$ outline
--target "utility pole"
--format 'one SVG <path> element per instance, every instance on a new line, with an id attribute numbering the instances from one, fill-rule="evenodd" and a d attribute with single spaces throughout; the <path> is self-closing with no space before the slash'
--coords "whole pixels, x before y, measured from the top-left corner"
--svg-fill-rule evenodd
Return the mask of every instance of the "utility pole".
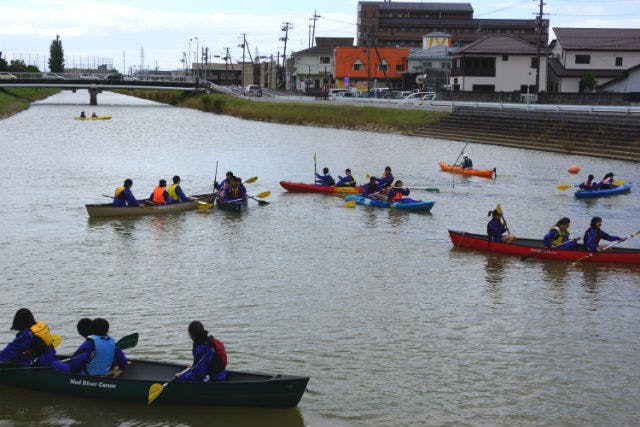
<path id="1" fill-rule="evenodd" d="M 239 45 L 238 46 L 238 47 L 242 47 L 243 51 L 242 60 L 242 81 L 241 85 L 245 87 L 245 62 L 246 42 L 246 33 L 242 33 L 243 39 L 243 43 Z"/>
<path id="2" fill-rule="evenodd" d="M 540 90 L 539 83 L 540 85 L 540 62 L 542 38 L 543 23 L 542 21 L 544 13 L 543 12 L 543 7 L 545 4 L 543 0 L 539 0 L 539 13 L 536 19 L 537 41 L 537 53 L 536 76 L 536 81 L 535 86 L 536 94 L 539 94 Z"/>
<path id="3" fill-rule="evenodd" d="M 287 21 L 287 22 L 283 23 L 281 27 L 281 32 L 282 30 L 285 34 L 283 38 L 282 36 L 279 40 L 284 42 L 284 48 L 282 57 L 283 61 L 284 74 L 285 84 L 285 88 L 288 89 L 287 86 L 287 73 L 286 56 L 286 52 L 288 37 L 288 31 L 293 28 L 293 24 Z"/>
<path id="4" fill-rule="evenodd" d="M 310 20 L 313 20 L 313 27 L 311 36 L 310 47 L 313 47 L 315 43 L 315 32 L 316 20 L 319 18 L 321 18 L 321 16 L 317 14 L 317 9 L 316 11 L 315 9 L 314 14 Z"/>

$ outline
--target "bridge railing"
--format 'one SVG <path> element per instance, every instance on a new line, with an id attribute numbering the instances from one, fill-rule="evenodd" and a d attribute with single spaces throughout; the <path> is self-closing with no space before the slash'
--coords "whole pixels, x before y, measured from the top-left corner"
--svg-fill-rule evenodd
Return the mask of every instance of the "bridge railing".
<path id="1" fill-rule="evenodd" d="M 151 81 L 172 82 L 195 83 L 195 78 L 192 76 L 184 76 L 174 75 L 170 76 L 162 74 L 135 74 L 131 75 L 123 75 L 124 81 Z M 66 80 L 86 80 L 103 81 L 109 73 L 92 73 L 70 72 L 64 73 L 52 73 L 64 78 Z M 9 72 L 18 79 L 23 80 L 40 80 L 46 78 L 45 76 L 46 72 Z M 89 79 L 84 79 L 80 76 L 83 74 L 91 74 L 95 78 Z"/>

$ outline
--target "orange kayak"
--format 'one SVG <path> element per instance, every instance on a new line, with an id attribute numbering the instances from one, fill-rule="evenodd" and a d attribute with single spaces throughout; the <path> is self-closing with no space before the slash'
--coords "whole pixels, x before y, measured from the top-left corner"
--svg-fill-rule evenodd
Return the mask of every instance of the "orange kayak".
<path id="1" fill-rule="evenodd" d="M 465 169 L 459 166 L 453 166 L 444 162 L 438 162 L 439 165 L 442 171 L 468 175 L 478 176 L 490 178 L 493 178 L 496 172 L 496 169 L 475 169 L 471 168 Z"/>

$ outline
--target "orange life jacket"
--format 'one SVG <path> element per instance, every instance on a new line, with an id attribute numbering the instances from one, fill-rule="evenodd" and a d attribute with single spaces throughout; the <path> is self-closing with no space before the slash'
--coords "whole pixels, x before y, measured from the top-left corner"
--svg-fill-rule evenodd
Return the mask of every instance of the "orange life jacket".
<path id="1" fill-rule="evenodd" d="M 164 187 L 156 186 L 154 190 L 153 195 L 152 201 L 156 203 L 159 203 L 164 204 L 166 201 L 164 194 L 165 190 L 166 192 L 166 187 Z"/>
<path id="2" fill-rule="evenodd" d="M 238 186 L 235 187 L 231 186 L 226 190 L 229 192 L 230 196 L 232 199 L 236 199 L 239 198 L 240 191 Z"/>
<path id="3" fill-rule="evenodd" d="M 403 198 L 405 196 L 399 190 L 395 190 L 394 193 L 393 197 L 392 195 L 392 200 L 399 200 Z"/>

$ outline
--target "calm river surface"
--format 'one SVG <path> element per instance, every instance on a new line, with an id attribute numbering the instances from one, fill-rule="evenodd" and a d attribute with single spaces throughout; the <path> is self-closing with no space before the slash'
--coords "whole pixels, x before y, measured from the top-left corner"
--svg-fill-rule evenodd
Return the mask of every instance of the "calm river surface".
<path id="1" fill-rule="evenodd" d="M 196 318 L 226 343 L 231 369 L 310 375 L 309 389 L 296 409 L 150 407 L 57 396 L 0 386 L 0 425 L 193 426 L 222 425 L 252 426 L 633 425 L 640 423 L 640 267 L 572 265 L 451 249 L 447 228 L 484 233 L 488 211 L 500 203 L 514 235 L 541 238 L 562 215 L 571 217 L 574 236 L 581 236 L 593 215 L 603 216 L 605 231 L 626 236 L 640 228 L 640 191 L 603 200 L 583 201 L 555 188 L 558 183 L 574 184 L 590 172 L 600 177 L 612 170 L 618 179 L 638 182 L 638 164 L 476 144 L 466 148 L 477 167 L 498 167 L 498 180 L 457 177 L 438 171 L 437 161 L 453 162 L 464 144 L 460 142 L 255 122 L 162 105 L 111 93 L 100 94 L 98 107 L 87 107 L 88 93 L 60 93 L 0 122 L 3 186 L 0 243 L 0 342 L 7 343 L 14 335 L 9 329 L 15 310 L 26 305 L 64 339 L 58 352 L 72 352 L 81 342 L 74 328 L 79 317 L 106 317 L 114 337 L 140 332 L 139 346 L 128 351 L 129 357 L 186 362 L 191 358 L 187 324 Z M 229 169 L 244 178 L 260 176 L 248 189 L 251 194 L 271 190 L 268 207 L 252 202 L 249 212 L 241 216 L 215 211 L 129 219 L 89 220 L 84 204 L 102 203 L 126 177 L 134 180 L 133 192 L 139 199 L 148 196 L 159 179 L 179 174 L 187 194 L 209 192 L 217 161 L 219 178 Z M 343 200 L 330 196 L 285 193 L 279 180 L 312 181 L 314 152 L 320 169 L 327 165 L 335 176 L 349 166 L 360 181 L 390 165 L 396 176 L 412 187 L 440 187 L 441 194 L 413 191 L 413 197 L 437 200 L 431 214 L 406 213 L 365 207 L 345 208 Z M 114 116 L 111 121 L 73 121 L 81 110 Z M 576 178 L 565 171 L 573 163 L 584 171 Z M 639 247 L 640 238 L 624 243 L 626 247 Z"/>

